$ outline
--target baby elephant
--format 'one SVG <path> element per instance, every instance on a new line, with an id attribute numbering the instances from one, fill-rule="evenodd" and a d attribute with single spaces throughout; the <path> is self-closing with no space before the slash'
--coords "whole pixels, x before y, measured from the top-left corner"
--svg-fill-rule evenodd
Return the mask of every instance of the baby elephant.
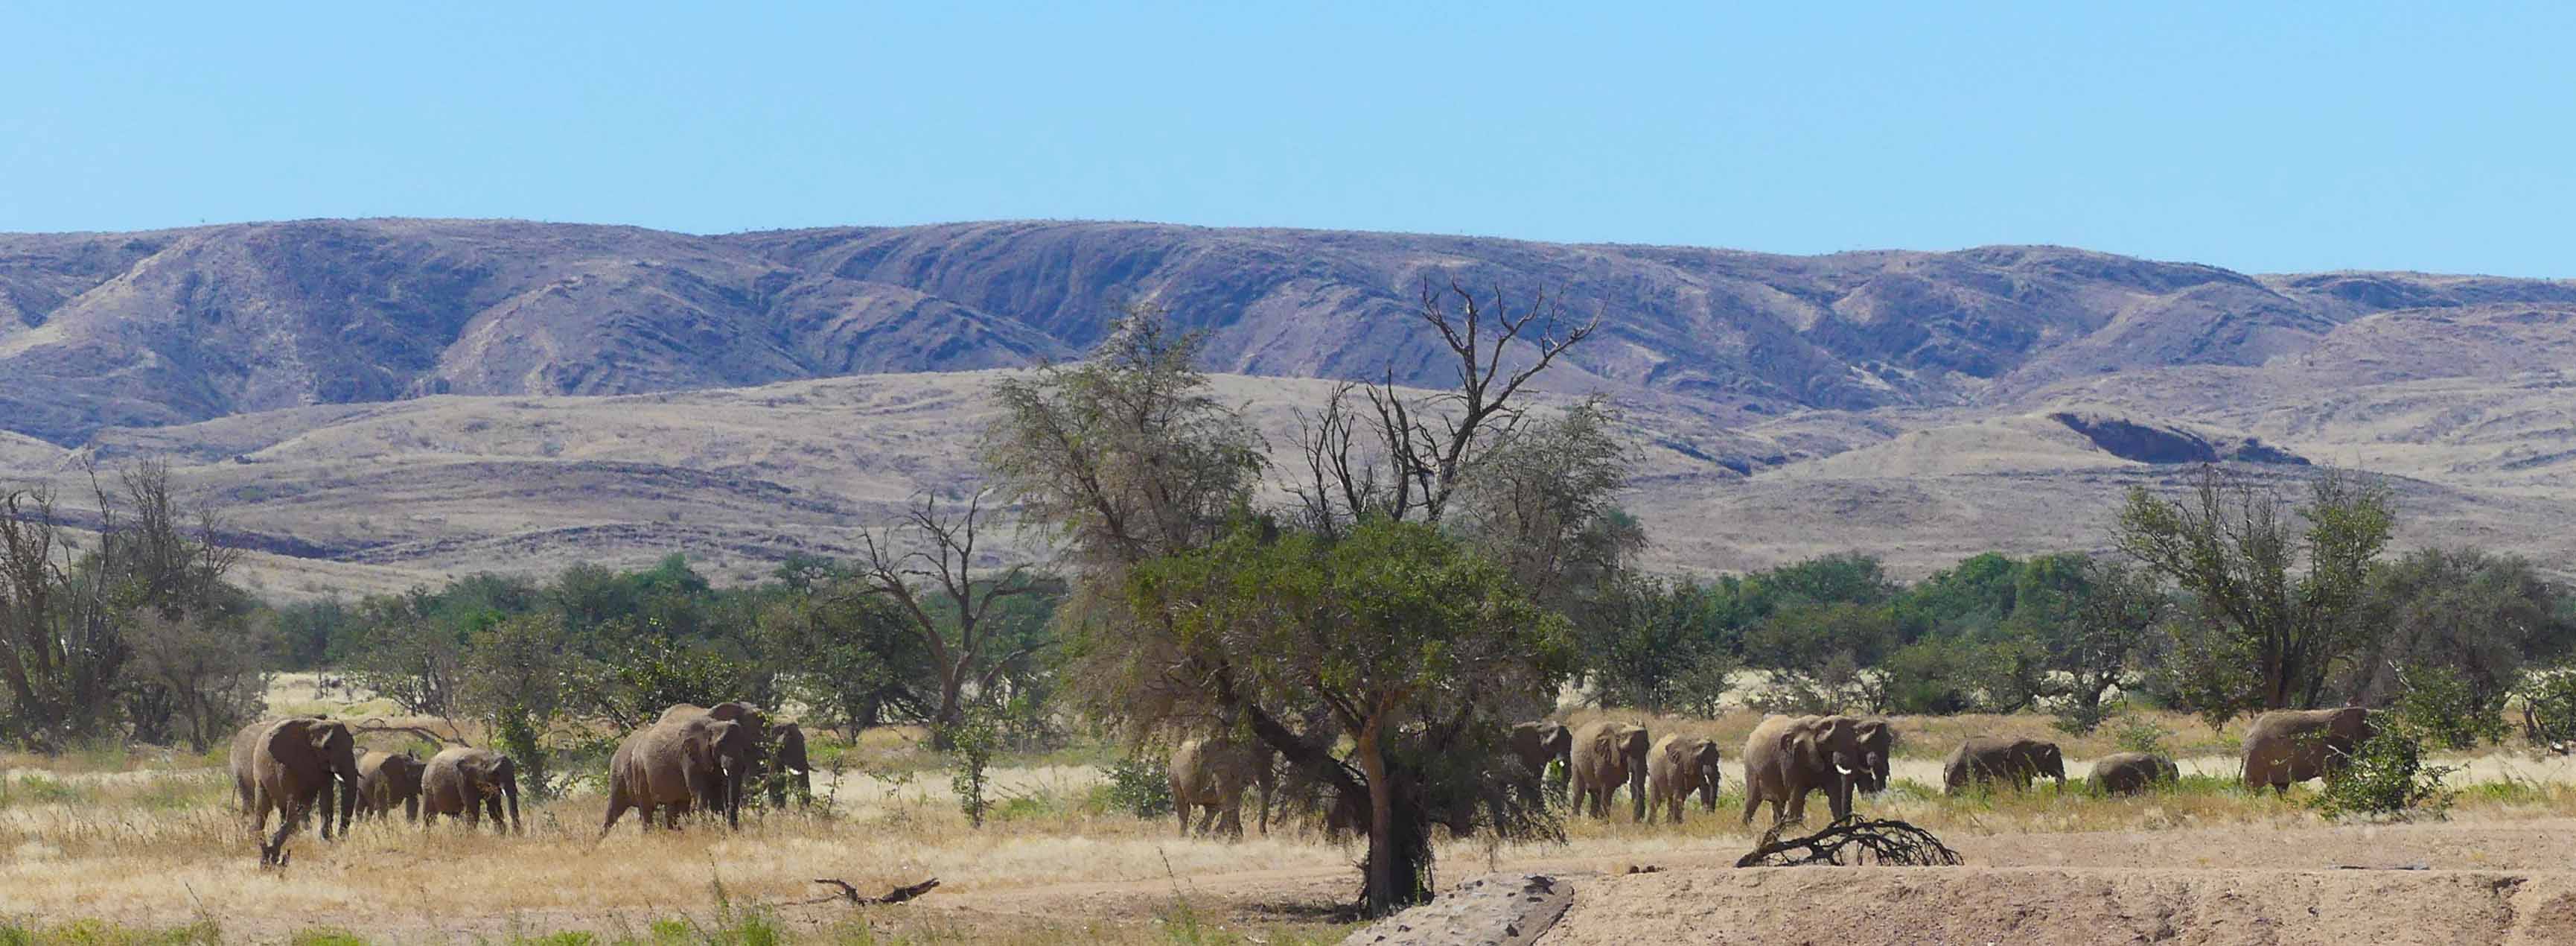
<path id="1" fill-rule="evenodd" d="M 359 760 L 358 799 L 354 808 L 360 817 L 386 818 L 397 803 L 405 810 L 407 822 L 418 822 L 425 763 L 409 753 L 399 754 L 371 750 Z"/>
<path id="2" fill-rule="evenodd" d="M 1703 811 L 1713 811 L 1720 780 L 1720 752 L 1716 743 L 1706 739 L 1670 734 L 1657 741 L 1649 752 L 1648 765 L 1649 784 L 1653 800 L 1648 809 L 1648 822 L 1652 822 L 1656 808 L 1666 808 L 1672 823 L 1680 824 L 1685 801 L 1692 793 L 1698 793 Z"/>
<path id="3" fill-rule="evenodd" d="M 2108 795 L 2125 795 L 2143 793 L 2159 785 L 2170 785 L 2178 782 L 2178 768 L 2172 760 L 2163 756 L 2140 752 L 2123 752 L 2104 757 L 2096 762 L 2088 781 L 2089 788 L 2098 793 Z"/>
<path id="4" fill-rule="evenodd" d="M 454 746 L 439 753 L 430 760 L 423 775 L 423 824 L 434 824 L 437 816 L 461 817 L 469 829 L 479 826 L 481 816 L 487 809 L 497 831 L 504 831 L 503 804 L 506 798 L 508 815 L 506 830 L 514 834 L 520 830 L 515 764 L 507 757 L 487 749 Z"/>
<path id="5" fill-rule="evenodd" d="M 2061 751 L 2054 743 L 2038 739 L 1980 736 L 1966 740 L 1945 760 L 1944 772 L 1945 792 L 1950 795 L 1962 794 L 1972 785 L 2002 782 L 2011 785 L 2017 791 L 2027 791 L 2036 777 L 2044 775 L 2055 779 L 2061 792 L 2066 782 Z"/>

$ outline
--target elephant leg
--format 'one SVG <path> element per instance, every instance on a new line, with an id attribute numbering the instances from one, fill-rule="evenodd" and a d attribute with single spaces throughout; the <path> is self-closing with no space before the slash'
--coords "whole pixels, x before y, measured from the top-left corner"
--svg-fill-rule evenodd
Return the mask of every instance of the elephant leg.
<path id="1" fill-rule="evenodd" d="M 1190 832 L 1190 803 L 1185 800 L 1175 799 L 1174 806 L 1178 822 L 1178 832 L 1180 836 L 1187 837 Z"/>
<path id="2" fill-rule="evenodd" d="M 1239 839 L 1243 836 L 1243 828 L 1240 816 L 1240 804 L 1223 805 L 1218 828 L 1220 832 L 1232 838 Z"/>
<path id="3" fill-rule="evenodd" d="M 317 789 L 318 817 L 321 836 L 326 841 L 334 838 L 335 791 L 338 787 L 333 779 L 325 778 Z M 344 821 L 340 826 L 344 831 L 346 826 Z"/>
<path id="4" fill-rule="evenodd" d="M 1756 785 L 1748 784 L 1740 824 L 1749 825 L 1755 813 L 1764 800 L 1762 794 Z"/>
<path id="5" fill-rule="evenodd" d="M 1808 793 L 1806 789 L 1792 786 L 1787 792 L 1787 807 L 1784 820 L 1791 822 L 1803 822 L 1805 800 Z"/>
<path id="6" fill-rule="evenodd" d="M 810 782 L 810 769 L 799 769 L 796 778 L 796 791 L 799 807 L 810 807 L 812 799 L 812 794 Z"/>
<path id="7" fill-rule="evenodd" d="M 418 823 L 420 816 L 419 811 L 420 805 L 417 795 L 405 798 L 404 802 L 407 823 Z"/>
<path id="8" fill-rule="evenodd" d="M 469 788 L 466 792 L 463 800 L 461 817 L 469 832 L 478 829 L 480 825 L 482 799 Z"/>
<path id="9" fill-rule="evenodd" d="M 271 804 L 271 800 L 265 790 L 254 787 L 252 798 L 245 813 L 250 816 L 253 834 L 265 833 Z"/>
<path id="10" fill-rule="evenodd" d="M 638 812 L 641 833 L 649 834 L 655 830 L 657 819 L 660 813 L 656 805 L 649 803 L 640 803 L 635 806 Z"/>

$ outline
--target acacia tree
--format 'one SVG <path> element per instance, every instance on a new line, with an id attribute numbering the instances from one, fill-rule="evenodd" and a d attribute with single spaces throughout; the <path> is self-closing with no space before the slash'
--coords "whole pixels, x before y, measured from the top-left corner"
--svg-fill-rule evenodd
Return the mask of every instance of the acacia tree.
<path id="1" fill-rule="evenodd" d="M 938 690 L 929 723 L 938 748 L 949 748 L 952 730 L 961 720 L 965 689 L 971 681 L 981 691 L 990 689 L 998 676 L 1014 662 L 1037 649 L 1032 645 L 986 662 L 994 628 L 987 620 L 998 603 L 1037 592 L 1023 565 L 1013 565 L 997 577 L 976 577 L 976 550 L 983 495 L 971 497 L 962 513 L 943 513 L 936 497 L 925 497 L 900 523 L 881 532 L 862 532 L 864 555 L 857 574 L 866 590 L 899 604 L 937 676 Z"/>
<path id="2" fill-rule="evenodd" d="M 1058 620 L 1073 643 L 1069 676 L 1095 717 L 1124 722 L 1137 734 L 1219 731 L 1246 734 L 1289 765 L 1291 791 L 1333 827 L 1372 837 L 1366 903 L 1377 912 L 1427 896 L 1428 836 L 1435 819 L 1458 831 L 1484 826 L 1521 835 L 1545 825 L 1544 814 L 1503 807 L 1474 812 L 1487 760 L 1508 716 L 1483 699 L 1448 703 L 1457 687 L 1418 690 L 1425 701 L 1403 739 L 1374 741 L 1375 764 L 1337 754 L 1340 732 L 1386 714 L 1336 711 L 1335 700 L 1364 699 L 1338 689 L 1353 681 L 1274 676 L 1264 668 L 1291 655 L 1243 650 L 1240 638 L 1187 632 L 1193 595 L 1134 594 L 1138 570 L 1203 550 L 1234 530 L 1299 534 L 1330 546 L 1370 523 L 1437 523 L 1482 457 L 1522 422 L 1512 395 L 1590 327 L 1558 336 L 1553 308 L 1542 303 L 1519 311 L 1452 289 L 1464 307 L 1452 312 L 1447 295 L 1425 292 L 1421 317 L 1459 359 L 1459 390 L 1420 397 L 1387 385 L 1341 388 L 1309 422 L 1296 526 L 1285 530 L 1251 510 L 1252 490 L 1266 466 L 1259 438 L 1239 413 L 1217 402 L 1192 364 L 1198 340 L 1170 330 L 1154 312 L 1130 313 L 1090 361 L 1001 386 L 1002 416 L 988 432 L 982 458 L 1031 523 L 1063 541 L 1078 581 Z M 1502 686 L 1486 691 L 1496 698 L 1538 703 L 1542 690 Z M 1545 677 L 1544 652 L 1517 656 Z M 1335 642 L 1314 639 L 1298 645 L 1328 651 Z"/>
<path id="3" fill-rule="evenodd" d="M 256 674 L 265 655 L 253 639 L 247 599 L 223 581 L 237 554 L 216 540 L 217 520 L 210 512 L 177 501 L 165 465 L 147 462 L 120 472 L 111 489 L 93 469 L 89 478 L 95 505 L 95 539 L 86 552 L 73 545 L 49 491 L 21 489 L 0 494 L 0 682 L 9 696 L 0 735 L 46 752 L 113 735 L 121 724 L 137 739 L 161 743 L 183 728 L 194 738 L 210 728 L 223 728 L 244 710 L 239 675 Z M 219 646 L 230 652 L 221 660 L 190 660 L 189 650 Z M 137 642 L 155 645 L 147 666 L 135 667 Z"/>
<path id="4" fill-rule="evenodd" d="M 2312 479 L 2308 501 L 2294 509 L 2277 493 L 2212 465 L 2203 465 L 2188 496 L 2168 501 L 2141 487 L 2132 491 L 2113 524 L 2117 545 L 2144 566 L 2176 584 L 2196 601 L 2198 624 L 2177 636 L 2175 667 L 2188 695 L 2208 714 L 2220 719 L 2248 710 L 2316 706 L 2334 664 L 2351 652 L 2362 637 L 2356 616 L 2364 597 L 2371 564 L 2387 543 L 2394 523 L 2393 495 L 2384 482 L 2330 469 Z"/>
<path id="5" fill-rule="evenodd" d="M 1420 806 L 1418 779 L 1406 779 L 1400 767 L 1461 746 L 1472 730 L 1498 730 L 1496 710 L 1555 692 L 1573 663 L 1565 621 L 1528 601 L 1504 567 L 1427 525 L 1369 519 L 1332 540 L 1312 533 L 1246 529 L 1207 549 L 1148 562 L 1134 572 L 1129 586 L 1138 612 L 1167 615 L 1177 643 L 1192 656 L 1173 672 L 1208 676 L 1201 686 L 1233 693 L 1253 706 L 1319 704 L 1351 739 L 1351 749 L 1337 762 L 1366 792 L 1366 907 L 1372 915 L 1388 913 L 1424 892 L 1431 858 L 1429 823 L 1401 809 Z"/>

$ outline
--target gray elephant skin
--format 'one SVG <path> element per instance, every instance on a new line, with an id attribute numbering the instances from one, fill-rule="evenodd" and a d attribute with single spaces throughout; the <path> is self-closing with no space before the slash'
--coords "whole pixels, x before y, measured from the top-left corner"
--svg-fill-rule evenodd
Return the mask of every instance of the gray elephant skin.
<path id="1" fill-rule="evenodd" d="M 1964 740 L 1944 762 L 1945 794 L 1959 795 L 1978 785 L 2008 784 L 2017 791 L 2027 791 L 2035 779 L 2042 776 L 2054 778 L 2060 791 L 2064 790 L 2066 782 L 2062 752 L 2055 743 L 2031 738 L 1979 736 Z"/>
<path id="2" fill-rule="evenodd" d="M 360 758 L 357 812 L 360 816 L 383 818 L 398 804 L 406 811 L 406 822 L 418 822 L 425 763 L 411 754 L 369 751 Z"/>
<path id="3" fill-rule="evenodd" d="M 230 751 L 230 766 L 243 813 L 251 817 L 253 832 L 263 832 L 271 809 L 280 814 L 281 822 L 276 834 L 262 842 L 263 862 L 282 863 L 284 842 L 319 805 L 322 837 L 333 838 L 332 797 L 336 785 L 339 803 L 337 824 L 344 834 L 356 803 L 359 777 L 354 736 L 344 723 L 311 717 L 297 717 L 252 723 L 237 734 Z"/>
<path id="4" fill-rule="evenodd" d="M 480 819 L 488 812 L 496 831 L 520 832 L 519 789 L 512 759 L 487 749 L 460 746 L 445 749 L 430 759 L 422 776 L 422 821 L 433 825 L 439 815 L 462 819 L 469 829 L 479 827 Z M 507 821 L 503 820 L 505 800 Z"/>
<path id="5" fill-rule="evenodd" d="M 1806 795 L 1824 791 L 1834 820 L 1851 816 L 1854 792 L 1880 790 L 1886 785 L 1887 754 L 1894 741 L 1893 728 L 1884 720 L 1843 716 L 1772 716 L 1766 717 L 1748 736 L 1743 756 L 1745 800 L 1742 821 L 1749 824 L 1760 805 L 1770 803 L 1774 822 L 1803 820 Z"/>
<path id="6" fill-rule="evenodd" d="M 2103 757 L 2096 761 L 2088 779 L 2088 787 L 2096 793 L 2115 796 L 2143 793 L 2161 785 L 2178 784 L 2180 770 L 2172 760 L 2163 756 L 2144 752 L 2122 752 Z"/>
<path id="7" fill-rule="evenodd" d="M 1655 742 L 1649 754 L 1648 780 L 1651 797 L 1648 815 L 1650 823 L 1657 808 L 1667 810 L 1671 823 L 1680 824 L 1686 800 L 1696 792 L 1704 811 L 1713 811 L 1720 782 L 1721 751 L 1713 740 L 1671 733 Z"/>
<path id="8" fill-rule="evenodd" d="M 1571 786 L 1576 814 L 1582 814 L 1588 800 L 1592 816 L 1607 819 L 1610 802 L 1623 784 L 1630 788 L 1633 805 L 1632 820 L 1644 821 L 1647 814 L 1646 782 L 1651 736 L 1646 727 L 1606 720 L 1586 725 L 1576 732 L 1570 758 Z"/>
<path id="9" fill-rule="evenodd" d="M 2258 716 L 2243 742 L 2244 783 L 2249 789 L 2270 786 L 2283 793 L 2295 782 L 2330 776 L 2340 771 L 2354 751 L 2376 732 L 2367 710 L 2357 707 L 2314 710 L 2274 710 Z"/>
<path id="10" fill-rule="evenodd" d="M 1508 738 L 1511 751 L 1526 773 L 1524 785 L 1533 788 L 1543 787 L 1549 763 L 1559 764 L 1560 771 L 1555 789 L 1561 794 L 1571 777 L 1571 751 L 1574 733 L 1561 723 L 1549 720 L 1515 723 Z"/>
<path id="11" fill-rule="evenodd" d="M 644 830 L 653 830 L 656 811 L 663 813 L 664 826 L 677 828 L 680 818 L 702 799 L 721 798 L 728 784 L 737 783 L 750 762 L 755 740 L 752 730 L 740 721 L 701 715 L 680 715 L 635 731 L 622 742 L 610 762 L 609 802 L 601 831 L 604 836 L 627 810 L 639 810 Z"/>
<path id="12" fill-rule="evenodd" d="M 722 814 L 730 826 L 738 828 L 742 803 L 762 768 L 763 753 L 771 738 L 767 715 L 754 704 L 743 701 L 729 701 L 706 708 L 684 702 L 667 708 L 656 721 L 656 726 L 694 719 L 707 719 L 735 722 L 747 730 L 750 741 L 740 765 L 725 772 L 724 777 L 708 786 L 708 792 L 694 801 L 696 805 L 712 813 Z"/>
<path id="13" fill-rule="evenodd" d="M 763 774 L 772 807 L 784 807 L 791 785 L 789 773 L 793 773 L 792 788 L 800 806 L 811 805 L 810 763 L 805 738 L 798 723 L 782 722 L 771 727 L 771 748 L 754 763 Z"/>

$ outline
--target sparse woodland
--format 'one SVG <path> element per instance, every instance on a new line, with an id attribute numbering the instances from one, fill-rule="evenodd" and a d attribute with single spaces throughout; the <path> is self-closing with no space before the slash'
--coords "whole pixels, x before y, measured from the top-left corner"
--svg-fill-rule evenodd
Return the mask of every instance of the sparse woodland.
<path id="1" fill-rule="evenodd" d="M 52 757 L 131 743 L 209 752 L 263 714 L 271 674 L 304 670 L 428 733 L 488 741 L 512 758 L 536 799 L 594 789 L 617 741 L 673 704 L 740 700 L 784 711 L 838 753 L 892 727 L 914 732 L 949 765 L 972 825 L 998 810 L 988 765 L 1088 746 L 1109 756 L 1116 808 L 1153 815 L 1161 757 L 1184 739 L 1220 740 L 1265 760 L 1261 812 L 1359 848 L 1359 912 L 1378 916 L 1429 897 L 1444 842 L 1566 842 L 1563 807 L 1497 777 L 1511 724 L 1555 713 L 1710 721 L 1759 712 L 2030 719 L 2035 731 L 2156 746 L 2119 729 L 2197 716 L 2212 731 L 2267 710 L 2364 705 L 2397 720 L 2365 756 L 2394 768 L 2394 807 L 2338 795 L 2339 810 L 2398 811 L 2428 799 L 2426 752 L 2576 741 L 2576 596 L 2524 560 L 2470 548 L 2388 549 L 2405 512 L 2371 476 L 2327 469 L 2290 495 L 2210 465 L 2177 495 L 2136 491 L 2101 530 L 2118 555 L 1972 555 L 1919 582 L 1892 579 L 1866 548 L 1744 575 L 1653 575 L 1636 565 L 1654 516 L 1619 505 L 1629 448 L 1608 400 L 1541 412 L 1524 407 L 1526 387 L 1594 331 L 1545 299 L 1446 287 L 1423 293 L 1418 317 L 1454 359 L 1453 385 L 1428 396 L 1383 382 L 1345 384 L 1307 410 L 1289 467 L 1196 370 L 1199 341 L 1150 310 L 1131 313 L 1086 360 L 1048 366 L 999 386 L 1000 418 L 976 436 L 985 478 L 918 501 L 853 560 L 790 559 L 758 585 L 715 587 L 678 554 L 639 572 L 570 564 L 549 577 L 485 574 L 364 600 L 265 605 L 228 581 L 217 509 L 192 506 L 157 464 L 98 471 L 81 502 L 31 489 L 0 492 L 0 741 Z M 1005 529 L 1044 536 L 1052 558 L 1005 563 L 978 544 Z"/>

